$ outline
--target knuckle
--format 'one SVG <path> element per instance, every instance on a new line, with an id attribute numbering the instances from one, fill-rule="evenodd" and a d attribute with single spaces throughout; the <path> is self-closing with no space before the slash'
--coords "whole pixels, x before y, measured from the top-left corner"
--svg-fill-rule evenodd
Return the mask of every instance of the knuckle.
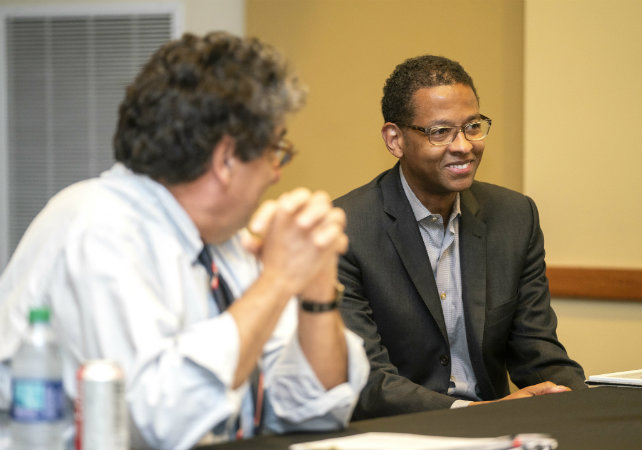
<path id="1" fill-rule="evenodd" d="M 329 195 L 326 191 L 315 191 L 314 196 L 316 198 L 321 201 L 330 203 L 331 201 L 331 199 Z"/>

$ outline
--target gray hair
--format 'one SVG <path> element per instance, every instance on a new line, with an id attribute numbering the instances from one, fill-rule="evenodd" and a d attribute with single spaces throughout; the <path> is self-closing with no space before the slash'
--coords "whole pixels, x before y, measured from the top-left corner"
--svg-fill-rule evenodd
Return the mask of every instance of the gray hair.
<path id="1" fill-rule="evenodd" d="M 119 110 L 119 120 L 114 138 L 115 158 L 134 171 L 171 184 L 194 180 L 203 173 L 216 145 L 225 134 L 236 140 L 235 155 L 245 162 L 260 157 L 272 140 L 275 128 L 287 114 L 301 108 L 305 101 L 306 91 L 295 74 L 291 73 L 283 57 L 272 47 L 254 38 L 240 38 L 224 32 L 214 32 L 201 37 L 187 33 L 177 40 L 168 42 L 152 55 L 128 89 Z"/>

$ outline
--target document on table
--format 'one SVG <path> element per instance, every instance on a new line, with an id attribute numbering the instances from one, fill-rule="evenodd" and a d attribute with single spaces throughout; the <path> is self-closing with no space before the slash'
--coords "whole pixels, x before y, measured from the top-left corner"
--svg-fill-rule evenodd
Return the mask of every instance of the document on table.
<path id="1" fill-rule="evenodd" d="M 591 375 L 587 381 L 588 384 L 610 384 L 619 385 L 642 386 L 642 369 L 635 370 L 595 375 Z"/>
<path id="2" fill-rule="evenodd" d="M 526 449 L 552 450 L 557 448 L 557 441 L 547 435 L 541 434 L 519 434 L 515 436 L 504 436 L 493 438 L 467 438 L 434 436 L 398 433 L 369 432 L 355 435 L 294 444 L 290 445 L 289 450 L 361 450 L 365 449 L 372 450 L 487 450 Z"/>

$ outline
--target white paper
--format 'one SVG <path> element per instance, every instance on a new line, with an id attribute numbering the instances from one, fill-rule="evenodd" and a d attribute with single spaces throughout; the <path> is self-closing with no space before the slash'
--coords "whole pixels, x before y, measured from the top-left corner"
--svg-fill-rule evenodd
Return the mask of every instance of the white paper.
<path id="1" fill-rule="evenodd" d="M 635 370 L 602 374 L 589 376 L 588 383 L 615 384 L 621 384 L 637 386 L 642 386 L 642 369 L 638 370 Z"/>
<path id="2" fill-rule="evenodd" d="M 290 445 L 289 450 L 320 450 L 324 449 L 343 450 L 454 450 L 462 449 L 475 450 L 497 450 L 526 448 L 553 449 L 557 448 L 557 441 L 545 435 L 537 434 L 521 434 L 514 437 L 506 436 L 494 438 L 471 438 L 445 437 L 398 433 L 371 432 L 348 436 L 294 444 Z"/>

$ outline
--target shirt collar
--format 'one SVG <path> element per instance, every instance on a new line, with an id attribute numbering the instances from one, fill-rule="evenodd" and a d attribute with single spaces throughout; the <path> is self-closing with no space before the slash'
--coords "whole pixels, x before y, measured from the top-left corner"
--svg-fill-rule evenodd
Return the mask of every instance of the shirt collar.
<path id="1" fill-rule="evenodd" d="M 192 255 L 195 262 L 203 247 L 203 243 L 198 230 L 191 218 L 169 190 L 165 186 L 146 175 L 138 174 L 130 170 L 121 163 L 117 162 L 111 169 L 105 172 L 102 176 L 114 179 L 121 178 L 116 182 L 120 185 L 127 184 L 139 191 L 140 195 L 137 200 L 141 208 L 145 208 L 146 203 L 152 203 L 157 205 L 150 214 L 156 215 L 158 210 L 164 218 L 157 217 L 156 220 L 162 220 L 170 224 L 175 229 L 177 238 L 181 243 L 188 255 Z M 149 220 L 154 220 L 151 216 Z"/>
<path id="2" fill-rule="evenodd" d="M 399 170 L 402 186 L 406 196 L 407 197 L 413 211 L 416 221 L 419 222 L 433 214 L 422 204 L 410 187 L 403 173 L 401 166 L 399 166 Z M 449 222 L 455 218 L 460 216 L 461 212 L 460 207 L 460 193 L 457 193 L 450 217 Z"/>

